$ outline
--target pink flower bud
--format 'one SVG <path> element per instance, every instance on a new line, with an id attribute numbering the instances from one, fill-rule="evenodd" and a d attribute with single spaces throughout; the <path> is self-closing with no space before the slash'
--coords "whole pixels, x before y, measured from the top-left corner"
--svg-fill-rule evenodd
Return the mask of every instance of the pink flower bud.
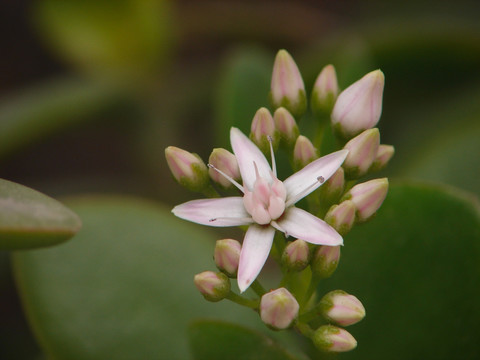
<path id="1" fill-rule="evenodd" d="M 241 245 L 238 241 L 231 239 L 223 239 L 216 242 L 214 253 L 214 260 L 217 267 L 229 277 L 236 277 L 239 261 L 241 249 Z"/>
<path id="2" fill-rule="evenodd" d="M 347 234 L 351 229 L 355 221 L 356 212 L 356 208 L 354 203 L 350 200 L 346 200 L 337 205 L 332 206 L 327 213 L 325 217 L 325 221 L 335 229 L 339 234 L 343 236 Z"/>
<path id="3" fill-rule="evenodd" d="M 331 276 L 337 268 L 340 258 L 340 246 L 330 246 L 324 245 L 317 248 L 315 252 L 311 261 L 311 267 L 313 274 L 321 278 L 327 278 Z"/>
<path id="4" fill-rule="evenodd" d="M 299 70 L 295 62 L 289 53 L 285 50 L 280 50 L 277 54 L 274 63 L 271 84 L 271 89 L 270 98 L 274 108 L 284 107 L 289 110 L 292 115 L 297 118 L 301 117 L 305 111 L 306 107 L 306 97 L 304 83 Z"/>
<path id="5" fill-rule="evenodd" d="M 376 157 L 380 141 L 380 134 L 377 128 L 373 128 L 364 131 L 352 139 L 343 148 L 349 150 L 349 152 L 342 166 L 345 170 L 347 177 L 351 179 L 356 179 L 366 174 Z"/>
<path id="6" fill-rule="evenodd" d="M 213 302 L 217 302 L 225 298 L 229 294 L 230 290 L 230 281 L 226 275 L 220 272 L 216 273 L 212 271 L 205 271 L 194 276 L 194 282 L 197 288 L 206 300 Z"/>
<path id="7" fill-rule="evenodd" d="M 330 352 L 343 352 L 350 351 L 356 348 L 357 342 L 353 336 L 347 331 L 341 328 L 331 325 L 325 325 L 318 328 L 315 332 L 312 339 L 316 347 L 320 350 Z"/>
<path id="8" fill-rule="evenodd" d="M 329 321 L 341 326 L 347 326 L 352 325 L 362 320 L 365 316 L 365 309 L 362 303 L 353 295 L 351 295 L 341 290 L 336 290 L 328 293 L 321 299 L 320 304 L 321 313 L 327 321 Z"/>
<path id="9" fill-rule="evenodd" d="M 343 199 L 350 200 L 355 204 L 357 220 L 362 222 L 367 220 L 374 215 L 375 212 L 379 209 L 387 194 L 388 190 L 388 178 L 379 178 L 355 185 L 351 190 L 346 193 Z"/>
<path id="10" fill-rule="evenodd" d="M 294 157 L 294 165 L 296 169 L 301 169 L 314 160 L 318 158 L 317 151 L 309 139 L 302 135 L 298 136 L 298 137 L 294 147 L 293 155 Z"/>
<path id="11" fill-rule="evenodd" d="M 340 198 L 343 194 L 345 187 L 345 181 L 344 170 L 341 166 L 319 189 L 320 197 L 321 201 L 329 204 L 336 203 Z"/>
<path id="12" fill-rule="evenodd" d="M 200 191 L 206 187 L 209 182 L 208 171 L 206 166 L 199 156 L 182 149 L 172 146 L 168 146 L 165 151 L 165 154 L 168 165 L 175 179 L 182 185 L 192 191 Z"/>
<path id="13" fill-rule="evenodd" d="M 311 106 L 313 113 L 317 116 L 326 115 L 330 115 L 339 91 L 337 78 L 335 69 L 333 65 L 327 65 L 322 69 L 315 82 L 312 93 L 311 100 Z"/>
<path id="14" fill-rule="evenodd" d="M 272 116 L 267 108 L 263 107 L 256 111 L 256 113 L 253 118 L 251 128 L 250 139 L 259 147 L 262 152 L 270 154 L 270 147 L 268 138 L 269 136 L 272 138 L 274 147 L 278 146 L 278 141 L 277 137 L 275 133 L 275 124 Z"/>
<path id="15" fill-rule="evenodd" d="M 394 146 L 381 144 L 378 149 L 377 152 L 375 159 L 370 169 L 370 171 L 377 171 L 381 170 L 386 167 L 386 166 L 392 157 L 393 157 L 395 151 Z"/>
<path id="16" fill-rule="evenodd" d="M 274 113 L 273 117 L 277 131 L 279 131 L 281 138 L 285 145 L 290 148 L 294 145 L 296 140 L 299 135 L 299 130 L 296 122 L 294 118 L 286 108 L 280 107 Z"/>
<path id="17" fill-rule="evenodd" d="M 286 246 L 282 255 L 282 263 L 288 270 L 293 271 L 301 271 L 307 267 L 309 263 L 310 257 L 310 253 L 308 243 L 302 240 L 297 239 Z"/>
<path id="18" fill-rule="evenodd" d="M 298 317 L 299 305 L 294 296 L 285 288 L 279 288 L 262 296 L 260 304 L 260 315 L 263 322 L 268 326 L 276 330 L 281 330 L 290 327 L 296 318 Z"/>
<path id="19" fill-rule="evenodd" d="M 369 73 L 340 93 L 333 109 L 331 117 L 333 127 L 336 133 L 343 137 L 348 139 L 353 137 L 363 131 L 373 127 L 377 124 L 380 118 L 382 110 L 382 103 L 384 84 L 384 75 L 380 70 L 376 70 Z"/>
<path id="20" fill-rule="evenodd" d="M 237 161 L 235 155 L 225 149 L 221 148 L 215 148 L 212 152 L 209 158 L 209 163 L 215 167 L 213 168 L 209 168 L 209 174 L 212 180 L 220 184 L 223 188 L 228 188 L 234 185 L 227 179 L 222 174 L 215 170 L 215 168 L 223 172 L 232 178 L 237 181 L 241 179 L 241 177 Z"/>

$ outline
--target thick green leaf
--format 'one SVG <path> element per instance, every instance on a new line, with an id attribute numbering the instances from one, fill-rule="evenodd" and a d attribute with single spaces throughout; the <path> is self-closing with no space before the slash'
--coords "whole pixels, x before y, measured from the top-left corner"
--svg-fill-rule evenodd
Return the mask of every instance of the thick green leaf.
<path id="1" fill-rule="evenodd" d="M 220 81 L 218 89 L 216 112 L 216 131 L 218 143 L 223 146 L 227 146 L 228 142 L 228 136 L 230 127 L 234 126 L 239 128 L 247 135 L 250 131 L 250 125 L 256 111 L 261 107 L 268 106 L 268 95 L 270 88 L 270 80 L 274 57 L 269 55 L 266 51 L 256 48 L 239 48 L 232 52 L 226 59 L 220 74 Z"/>
<path id="2" fill-rule="evenodd" d="M 3 99 L 0 103 L 0 157 L 25 144 L 39 139 L 57 130 L 71 125 L 115 103 L 119 103 L 121 92 L 119 88 L 109 84 L 73 78 L 67 78 L 53 80 L 47 83 L 33 87 Z"/>
<path id="3" fill-rule="evenodd" d="M 16 278 L 26 313 L 41 346 L 51 358 L 72 360 L 83 359 L 156 359 L 183 360 L 188 358 L 187 326 L 193 319 L 199 317 L 219 318 L 261 325 L 256 313 L 229 302 L 209 303 L 198 293 L 193 283 L 193 274 L 214 268 L 212 257 L 215 238 L 198 225 L 189 224 L 174 217 L 169 210 L 155 204 L 132 198 L 88 198 L 69 201 L 69 205 L 83 218 L 83 230 L 71 241 L 59 247 L 46 250 L 16 253 L 13 258 Z"/>
<path id="4" fill-rule="evenodd" d="M 27 187 L 6 180 L 0 179 L 0 250 L 10 250 L 34 248 L 54 245 L 67 240 L 77 233 L 81 226 L 81 221 L 77 215 L 59 202 L 39 192 Z"/>
<path id="5" fill-rule="evenodd" d="M 391 186 L 387 199 L 374 220 L 362 226 L 357 226 L 346 238 L 338 270 L 322 287 L 322 292 L 339 288 L 357 296 L 365 304 L 367 316 L 362 322 L 348 329 L 358 339 L 358 348 L 344 357 L 355 359 L 472 359 L 480 357 L 480 334 L 478 330 L 480 311 L 477 300 L 480 296 L 480 213 L 478 203 L 474 197 L 449 188 L 425 185 L 398 184 Z"/>
<path id="6" fill-rule="evenodd" d="M 213 321 L 199 321 L 192 324 L 189 329 L 190 342 L 195 360 L 282 360 L 294 360 L 299 358 L 289 353 L 278 344 L 271 339 L 262 334 L 237 325 Z"/>

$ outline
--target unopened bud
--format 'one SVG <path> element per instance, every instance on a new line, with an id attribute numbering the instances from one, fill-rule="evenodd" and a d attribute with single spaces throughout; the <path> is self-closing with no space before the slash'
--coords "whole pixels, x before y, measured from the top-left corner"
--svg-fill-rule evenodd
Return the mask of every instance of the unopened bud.
<path id="1" fill-rule="evenodd" d="M 292 148 L 294 145 L 296 140 L 299 135 L 299 130 L 296 122 L 294 118 L 286 108 L 280 107 L 274 113 L 273 117 L 275 124 L 276 129 L 280 134 L 283 144 L 287 146 L 287 148 Z"/>
<path id="2" fill-rule="evenodd" d="M 307 267 L 309 263 L 310 257 L 310 252 L 308 244 L 304 240 L 297 239 L 286 246 L 282 255 L 282 263 L 288 270 L 293 271 L 301 271 Z"/>
<path id="3" fill-rule="evenodd" d="M 319 191 L 322 202 L 329 204 L 336 203 L 340 198 L 344 191 L 345 187 L 345 181 L 344 170 L 341 166 L 320 188 Z"/>
<path id="4" fill-rule="evenodd" d="M 378 122 L 380 118 L 382 110 L 382 103 L 384 84 L 384 75 L 380 70 L 376 70 L 369 73 L 340 93 L 333 109 L 331 118 L 333 128 L 336 133 L 344 138 L 349 139 L 367 129 L 374 127 Z"/>
<path id="5" fill-rule="evenodd" d="M 318 117 L 323 117 L 326 115 L 330 115 L 336 100 L 339 91 L 336 73 L 334 66 L 330 64 L 324 67 L 316 79 L 313 89 L 311 99 L 311 108 L 313 113 Z"/>
<path id="6" fill-rule="evenodd" d="M 343 236 L 347 234 L 351 229 L 355 221 L 356 212 L 356 208 L 354 203 L 350 200 L 346 200 L 337 205 L 332 206 L 327 213 L 325 217 L 325 221 L 336 230 L 339 234 Z"/>
<path id="7" fill-rule="evenodd" d="M 364 131 L 352 139 L 343 148 L 349 150 L 349 152 L 342 166 L 348 179 L 356 179 L 366 174 L 371 166 L 376 157 L 380 141 L 380 134 L 378 128 L 372 128 Z"/>
<path id="8" fill-rule="evenodd" d="M 217 240 L 214 252 L 214 260 L 217 267 L 229 277 L 236 277 L 238 268 L 241 249 L 241 245 L 238 241 L 231 239 L 225 239 L 221 240 Z"/>
<path id="9" fill-rule="evenodd" d="M 221 171 L 233 179 L 239 181 L 241 177 L 237 161 L 235 155 L 225 149 L 221 148 L 215 148 L 212 152 L 209 158 L 209 164 L 214 166 L 209 168 L 209 174 L 212 180 L 213 180 L 225 188 L 228 188 L 233 186 L 231 182 L 215 169 L 215 168 Z"/>
<path id="10" fill-rule="evenodd" d="M 320 311 L 326 320 L 341 326 L 347 326 L 352 325 L 362 320 L 365 316 L 365 308 L 358 298 L 341 290 L 335 290 L 326 294 L 320 301 Z"/>
<path id="11" fill-rule="evenodd" d="M 273 145 L 275 149 L 278 144 L 278 138 L 275 133 L 275 124 L 272 116 L 269 110 L 262 106 L 256 113 L 252 121 L 251 129 L 250 138 L 259 148 L 262 152 L 266 154 L 270 154 L 270 148 L 269 137 L 273 141 L 272 145 Z"/>
<path id="12" fill-rule="evenodd" d="M 271 84 L 270 100 L 274 109 L 281 107 L 285 107 L 297 119 L 303 115 L 306 109 L 306 97 L 304 83 L 299 70 L 295 62 L 289 53 L 285 50 L 280 50 L 277 54 L 274 63 Z"/>
<path id="13" fill-rule="evenodd" d="M 350 200 L 355 204 L 356 210 L 356 217 L 357 221 L 363 222 L 372 217 L 382 204 L 387 194 L 389 182 L 387 178 L 382 178 L 378 179 L 375 179 L 362 183 L 356 185 L 346 193 L 343 199 L 346 200 Z"/>
<path id="14" fill-rule="evenodd" d="M 212 271 L 205 271 L 194 276 L 194 282 L 197 288 L 206 300 L 213 302 L 217 302 L 225 298 L 229 294 L 231 286 L 230 285 L 230 281 L 226 275 L 220 272 L 216 273 Z"/>
<path id="15" fill-rule="evenodd" d="M 285 288 L 280 288 L 263 295 L 260 304 L 260 315 L 262 320 L 266 325 L 275 330 L 280 330 L 285 329 L 291 326 L 298 316 L 299 304 L 293 295 Z"/>
<path id="16" fill-rule="evenodd" d="M 173 146 L 168 146 L 165 151 L 166 160 L 173 176 L 181 185 L 192 191 L 200 191 L 206 187 L 209 183 L 208 169 L 205 164 L 197 154 L 194 154 L 187 151 Z"/>
<path id="17" fill-rule="evenodd" d="M 316 276 L 320 278 L 328 278 L 333 274 L 337 267 L 339 262 L 340 256 L 340 246 L 330 246 L 324 245 L 317 248 L 315 252 L 311 261 L 311 265 L 312 273 Z"/>
<path id="18" fill-rule="evenodd" d="M 387 145 L 381 144 L 378 149 L 377 152 L 375 159 L 370 169 L 370 171 L 377 171 L 381 170 L 386 167 L 386 166 L 390 160 L 393 156 L 395 151 L 394 147 L 391 145 Z"/>
<path id="19" fill-rule="evenodd" d="M 299 170 L 318 158 L 317 151 L 309 139 L 302 135 L 297 138 L 294 148 L 293 154 L 294 162 L 294 166 L 296 170 Z"/>
<path id="20" fill-rule="evenodd" d="M 343 352 L 350 351 L 356 348 L 357 342 L 353 336 L 347 331 L 341 328 L 331 325 L 323 325 L 316 330 L 314 334 L 312 339 L 316 347 L 320 350 L 328 352 Z"/>

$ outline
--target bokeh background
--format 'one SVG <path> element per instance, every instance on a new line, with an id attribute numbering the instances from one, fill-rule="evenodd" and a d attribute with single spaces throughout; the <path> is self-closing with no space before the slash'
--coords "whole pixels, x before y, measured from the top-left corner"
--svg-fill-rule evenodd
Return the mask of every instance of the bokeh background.
<path id="1" fill-rule="evenodd" d="M 195 152 L 207 159 L 212 147 L 228 146 L 228 128 L 233 124 L 248 132 L 251 119 L 259 106 L 266 106 L 273 60 L 277 49 L 286 48 L 295 59 L 303 75 L 308 93 L 321 67 L 332 62 L 336 68 L 340 85 L 343 89 L 369 71 L 380 68 L 385 74 L 384 110 L 379 124 L 383 143 L 395 145 L 396 155 L 385 174 L 395 179 L 415 179 L 455 186 L 473 200 L 480 190 L 480 2 L 474 0 L 402 1 L 248 1 L 74 0 L 14 1 L 2 0 L 0 7 L 0 177 L 29 186 L 57 198 L 89 193 L 128 194 L 172 205 L 191 198 L 170 176 L 164 157 L 164 148 L 171 144 Z M 0 358 L 42 358 L 26 324 L 12 277 L 7 252 L 1 252 L 0 260 Z"/>

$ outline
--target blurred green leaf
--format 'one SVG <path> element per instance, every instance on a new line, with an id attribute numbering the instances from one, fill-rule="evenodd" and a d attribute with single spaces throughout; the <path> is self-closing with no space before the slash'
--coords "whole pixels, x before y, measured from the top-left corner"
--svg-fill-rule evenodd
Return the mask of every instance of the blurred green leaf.
<path id="1" fill-rule="evenodd" d="M 123 95 L 120 88 L 108 84 L 72 78 L 65 78 L 52 81 L 28 89 L 4 99 L 0 103 L 0 157 L 21 146 L 32 141 L 37 140 L 50 133 L 73 124 L 120 101 Z"/>
<path id="2" fill-rule="evenodd" d="M 479 205 L 475 197 L 451 188 L 438 186 L 403 183 L 392 185 L 387 198 L 373 222 L 355 228 L 346 238 L 339 267 L 336 273 L 322 285 L 322 292 L 340 288 L 356 296 L 365 304 L 367 316 L 363 321 L 349 329 L 358 341 L 358 348 L 344 357 L 355 359 L 405 359 L 409 358 L 428 359 L 474 359 L 480 356 L 478 324 L 480 320 L 480 309 L 476 301 L 480 296 L 480 214 Z"/>
<path id="3" fill-rule="evenodd" d="M 194 355 L 194 360 L 264 360 L 287 360 L 304 359 L 307 357 L 297 357 L 289 353 L 277 343 L 263 334 L 253 331 L 237 325 L 214 321 L 197 321 L 190 326 L 189 331 L 190 344 Z"/>
<path id="4" fill-rule="evenodd" d="M 33 248 L 49 246 L 64 242 L 76 234 L 81 227 L 81 222 L 78 216 L 59 202 L 39 192 L 24 186 L 6 180 L 0 179 L 0 250 L 12 250 Z"/>
<path id="5" fill-rule="evenodd" d="M 16 253 L 13 257 L 15 275 L 26 313 L 41 346 L 51 358 L 72 360 L 81 359 L 155 359 L 184 360 L 188 358 L 187 326 L 196 317 L 211 317 L 261 325 L 257 314 L 248 309 L 240 308 L 231 302 L 212 303 L 206 302 L 193 285 L 194 274 L 214 267 L 212 259 L 215 238 L 201 228 L 175 218 L 168 209 L 139 199 L 113 197 L 73 199 L 67 203 L 83 218 L 83 229 L 74 239 L 62 246 L 46 250 Z"/>
<path id="6" fill-rule="evenodd" d="M 69 1 L 57 0 L 47 0 L 37 2 L 35 15 L 40 31 L 56 50 L 66 58 L 80 67 L 97 75 L 111 77 L 126 76 L 131 79 L 139 75 L 151 74 L 161 63 L 169 52 L 172 38 L 172 22 L 169 1 L 163 0 L 126 0 L 110 1 L 106 0 L 94 1 L 73 0 Z"/>
<path id="7" fill-rule="evenodd" d="M 234 126 L 240 128 L 244 133 L 249 134 L 252 119 L 258 109 L 263 106 L 268 107 L 268 95 L 270 88 L 270 80 L 273 64 L 274 56 L 263 50 L 258 48 L 248 48 L 238 48 L 228 55 L 221 71 L 216 104 L 215 124 L 217 143 L 221 146 L 226 147 L 228 143 L 228 136 L 230 127 Z"/>

